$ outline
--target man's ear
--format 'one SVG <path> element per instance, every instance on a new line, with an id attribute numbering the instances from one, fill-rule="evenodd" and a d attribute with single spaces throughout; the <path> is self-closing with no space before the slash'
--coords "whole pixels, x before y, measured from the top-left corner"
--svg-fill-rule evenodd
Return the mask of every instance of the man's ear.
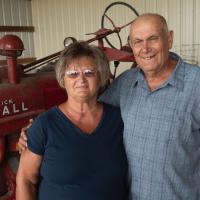
<path id="1" fill-rule="evenodd" d="M 128 46 L 132 47 L 131 46 L 131 42 L 130 35 L 128 35 L 127 42 Z"/>
<path id="2" fill-rule="evenodd" d="M 174 32 L 172 30 L 168 32 L 168 48 L 171 49 L 173 44 Z"/>

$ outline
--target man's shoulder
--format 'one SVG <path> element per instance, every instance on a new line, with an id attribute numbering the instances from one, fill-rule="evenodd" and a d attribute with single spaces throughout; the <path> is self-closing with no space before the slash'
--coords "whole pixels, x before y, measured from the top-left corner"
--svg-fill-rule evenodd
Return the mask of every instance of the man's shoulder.
<path id="1" fill-rule="evenodd" d="M 183 80 L 185 87 L 192 91 L 194 95 L 195 95 L 199 96 L 200 92 L 200 68 L 199 66 L 187 63 L 184 63 L 183 70 L 184 68 L 184 73 Z"/>
<path id="2" fill-rule="evenodd" d="M 136 68 L 132 68 L 127 70 L 120 74 L 120 76 L 129 76 L 137 73 L 138 71 L 138 67 L 134 67 Z"/>
<path id="3" fill-rule="evenodd" d="M 200 71 L 200 66 L 188 63 L 185 62 L 186 69 L 188 70 L 195 71 L 199 73 Z"/>
<path id="4" fill-rule="evenodd" d="M 136 77 L 138 72 L 138 68 L 131 68 L 133 69 L 129 69 L 120 74 L 116 79 L 117 81 L 120 80 L 124 82 L 125 81 L 129 81 L 129 80 L 133 81 L 134 79 L 134 77 Z"/>
<path id="5" fill-rule="evenodd" d="M 198 77 L 196 78 L 200 79 L 200 66 L 187 63 L 183 63 L 185 64 L 185 74 L 188 75 Z"/>
<path id="6" fill-rule="evenodd" d="M 194 73 L 200 73 L 200 66 L 187 62 L 179 55 L 173 52 L 170 52 L 170 58 L 171 58 L 177 61 L 177 64 L 175 64 L 179 67 L 177 68 L 180 72 L 180 69 L 182 73 L 183 71 L 185 74 Z"/>

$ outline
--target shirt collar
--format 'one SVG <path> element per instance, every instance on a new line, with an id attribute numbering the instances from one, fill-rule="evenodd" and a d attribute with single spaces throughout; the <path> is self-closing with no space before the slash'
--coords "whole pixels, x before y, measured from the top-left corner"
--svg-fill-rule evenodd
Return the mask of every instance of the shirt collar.
<path id="1" fill-rule="evenodd" d="M 166 84 L 169 84 L 177 88 L 177 89 L 182 91 L 184 86 L 184 81 L 185 71 L 185 67 L 184 62 L 181 57 L 176 54 L 172 52 L 171 51 L 169 56 L 177 61 L 177 62 L 176 66 L 174 70 L 171 74 L 169 78 L 166 82 Z"/>
<path id="2" fill-rule="evenodd" d="M 177 62 L 176 66 L 174 70 L 171 74 L 169 78 L 161 87 L 163 87 L 169 84 L 169 85 L 173 86 L 179 90 L 183 91 L 184 83 L 185 67 L 184 62 L 181 57 L 176 54 L 177 53 L 171 52 L 170 52 L 169 56 L 177 61 Z M 139 66 L 137 66 L 136 69 L 135 74 L 135 78 L 133 83 L 135 87 L 138 83 L 139 84 L 143 85 L 146 84 L 146 79 L 145 81 L 143 73 Z"/>
<path id="3" fill-rule="evenodd" d="M 139 65 L 138 65 L 135 70 L 135 78 L 133 83 L 135 87 L 137 84 L 143 84 L 145 80 L 143 74 L 142 70 L 140 69 Z"/>

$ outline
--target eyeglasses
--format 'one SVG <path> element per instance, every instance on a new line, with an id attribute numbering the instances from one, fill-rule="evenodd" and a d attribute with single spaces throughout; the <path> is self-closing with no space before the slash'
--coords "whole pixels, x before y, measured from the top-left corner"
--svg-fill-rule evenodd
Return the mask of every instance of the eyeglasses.
<path id="1" fill-rule="evenodd" d="M 88 78 L 93 77 L 96 75 L 96 70 L 92 69 L 83 69 L 82 71 L 74 70 L 67 70 L 65 73 L 66 76 L 70 78 L 78 78 L 76 77 L 80 76 L 81 72 L 84 76 L 84 77 Z"/>

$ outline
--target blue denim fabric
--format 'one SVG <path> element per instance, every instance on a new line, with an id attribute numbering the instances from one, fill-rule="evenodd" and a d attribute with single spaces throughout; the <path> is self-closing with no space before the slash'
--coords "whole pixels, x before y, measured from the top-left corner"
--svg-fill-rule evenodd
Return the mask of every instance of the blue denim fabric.
<path id="1" fill-rule="evenodd" d="M 124 125 L 124 142 L 129 164 L 130 174 L 131 200 L 200 200 L 200 67 L 185 63 L 178 55 L 170 52 L 170 56 L 177 60 L 177 66 L 167 81 L 154 91 L 150 91 L 139 67 L 125 72 L 114 81 L 105 93 L 101 96 L 100 100 L 109 103 L 120 106 Z"/>

